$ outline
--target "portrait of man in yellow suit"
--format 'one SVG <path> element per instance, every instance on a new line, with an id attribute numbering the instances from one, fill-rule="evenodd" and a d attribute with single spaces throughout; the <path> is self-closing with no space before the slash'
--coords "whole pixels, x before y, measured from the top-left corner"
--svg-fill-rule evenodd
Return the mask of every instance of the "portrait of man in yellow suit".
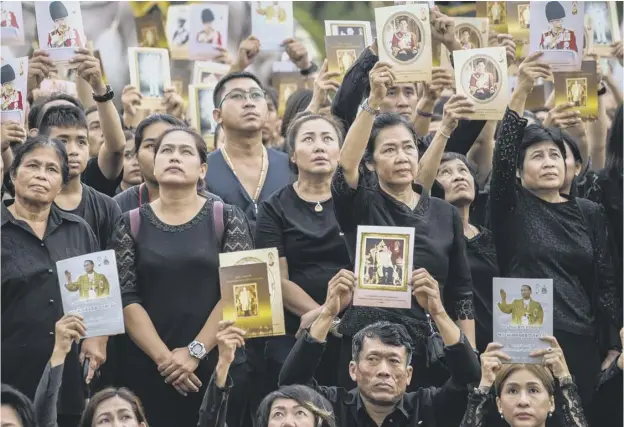
<path id="1" fill-rule="evenodd" d="M 72 281 L 71 273 L 69 271 L 65 271 L 67 282 L 65 286 L 68 291 L 73 292 L 79 291 L 80 300 L 91 300 L 106 297 L 110 295 L 110 286 L 108 280 L 104 274 L 95 272 L 94 267 L 94 262 L 91 260 L 86 260 L 84 263 L 85 274 L 79 276 L 76 281 Z"/>
<path id="2" fill-rule="evenodd" d="M 498 304 L 499 309 L 504 313 L 512 315 L 511 325 L 534 326 L 540 326 L 543 324 L 544 314 L 543 308 L 539 302 L 535 301 L 531 298 L 532 288 L 528 285 L 523 285 L 521 288 L 522 299 L 516 299 L 509 303 L 507 301 L 507 297 L 506 292 L 502 289 L 500 290 L 501 300 Z"/>

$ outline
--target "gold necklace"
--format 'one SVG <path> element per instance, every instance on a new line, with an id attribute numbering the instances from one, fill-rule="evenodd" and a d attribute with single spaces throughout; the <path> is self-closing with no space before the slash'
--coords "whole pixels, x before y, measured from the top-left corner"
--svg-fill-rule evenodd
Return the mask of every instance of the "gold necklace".
<path id="1" fill-rule="evenodd" d="M 262 163 L 259 181 L 253 196 L 250 195 L 254 204 L 254 208 L 256 215 L 258 212 L 257 203 L 265 181 L 266 180 L 268 165 L 267 157 L 268 157 L 266 148 L 262 145 Z M 236 171 L 233 164 L 228 155 L 224 147 L 221 149 L 224 159 L 234 175 L 238 178 Z M 244 187 L 242 183 L 239 178 L 240 185 Z"/>
<path id="2" fill-rule="evenodd" d="M 321 201 L 317 201 L 315 206 L 314 208 L 315 212 L 319 213 L 323 211 L 323 206 L 321 205 Z M 303 200 L 307 202 L 309 201 L 305 199 L 299 194 L 299 182 L 298 180 L 295 184 L 298 196 Z M 322 201 L 324 202 L 328 200 L 329 200 L 329 198 L 325 200 Z M 310 202 L 313 203 L 315 202 Z"/>

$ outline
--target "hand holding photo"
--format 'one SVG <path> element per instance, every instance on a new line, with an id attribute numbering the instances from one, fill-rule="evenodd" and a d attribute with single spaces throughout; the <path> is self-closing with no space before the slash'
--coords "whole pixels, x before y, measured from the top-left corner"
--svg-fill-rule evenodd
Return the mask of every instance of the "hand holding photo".
<path id="1" fill-rule="evenodd" d="M 227 5 L 223 5 L 210 3 L 199 3 L 190 6 L 190 31 L 189 54 L 192 59 L 212 59 L 218 56 L 219 52 L 218 48 L 227 46 L 229 10 Z"/>
<path id="2" fill-rule="evenodd" d="M 0 10 L 1 14 L 0 23 L 2 44 L 7 46 L 12 45 L 22 45 L 24 42 L 24 26 L 22 6 L 22 2 L 12 2 L 2 1 L 0 4 Z"/>
<path id="3" fill-rule="evenodd" d="M 266 51 L 283 51 L 282 42 L 287 39 L 294 37 L 294 29 L 293 6 L 292 1 L 251 1 L 252 27 L 252 34 L 256 35 L 261 41 L 261 50 Z"/>
<path id="4" fill-rule="evenodd" d="M 355 62 L 361 53 L 365 48 L 363 38 L 358 36 L 325 36 L 326 50 L 326 54 L 328 62 L 328 72 L 337 72 L 341 75 L 339 79 L 341 81 L 345 74 Z"/>
<path id="5" fill-rule="evenodd" d="M 2 105 L 1 106 L 2 121 L 14 121 L 20 123 L 24 122 L 25 114 L 25 106 L 27 90 L 28 66 L 28 57 L 22 57 L 4 61 L 2 62 L 0 74 L 0 79 L 2 87 L 1 92 Z"/>
<path id="6" fill-rule="evenodd" d="M 66 62 L 75 56 L 75 48 L 86 47 L 86 42 L 81 12 L 80 7 L 80 3 L 76 1 L 53 1 L 51 2 L 35 2 L 35 6 L 39 46 L 40 46 L 48 52 L 50 59 L 56 62 Z"/>

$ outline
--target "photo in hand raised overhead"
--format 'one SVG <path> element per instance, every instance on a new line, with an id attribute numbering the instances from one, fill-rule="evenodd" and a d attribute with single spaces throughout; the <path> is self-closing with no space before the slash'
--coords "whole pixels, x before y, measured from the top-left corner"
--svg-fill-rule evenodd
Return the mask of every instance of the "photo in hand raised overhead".
<path id="1" fill-rule="evenodd" d="M 507 2 L 508 30 L 513 39 L 516 44 L 516 56 L 523 59 L 529 51 L 530 35 L 530 2 Z"/>
<path id="2" fill-rule="evenodd" d="M 2 44 L 7 46 L 12 45 L 22 45 L 24 42 L 24 24 L 22 6 L 22 2 L 12 2 L 2 1 L 0 4 L 0 11 L 1 15 L 0 22 Z"/>
<path id="3" fill-rule="evenodd" d="M 352 21 L 330 20 L 325 20 L 325 36 L 358 36 L 363 37 L 365 46 L 370 46 L 373 42 L 371 26 L 370 22 L 366 21 Z"/>
<path id="4" fill-rule="evenodd" d="M 558 1 L 540 2 L 531 2 L 530 23 L 530 52 L 545 51 L 541 61 L 548 62 L 554 72 L 565 71 L 580 71 L 583 52 L 585 27 L 584 26 L 584 2 L 570 1 L 572 2 Z"/>
<path id="5" fill-rule="evenodd" d="M 508 18 L 506 6 L 508 2 L 502 1 L 478 1 L 476 4 L 476 16 L 480 18 L 487 18 L 489 22 L 489 29 L 495 34 L 506 34 L 508 31 Z"/>
<path id="6" fill-rule="evenodd" d="M 375 13 L 379 55 L 379 61 L 392 63 L 397 83 L 404 83 L 431 80 L 432 56 L 430 19 L 429 8 L 425 3 L 416 5 L 394 6 L 375 9 Z"/>
<path id="7" fill-rule="evenodd" d="M 463 50 L 475 49 L 488 47 L 489 43 L 488 37 L 489 33 L 489 23 L 487 18 L 477 18 L 455 17 L 452 19 L 455 23 L 455 34 L 461 45 Z M 450 54 L 444 45 L 437 43 L 436 45 L 440 50 L 440 64 L 445 67 L 453 68 L 450 59 Z"/>
<path id="8" fill-rule="evenodd" d="M 413 249 L 414 229 L 405 227 L 384 227 L 358 226 L 355 267 L 357 282 L 354 294 L 353 304 L 361 306 L 401 308 L 410 308 L 412 300 L 411 291 L 409 284 L 413 262 Z"/>
<path id="9" fill-rule="evenodd" d="M 86 46 L 86 41 L 81 12 L 80 7 L 80 3 L 76 1 L 53 1 L 51 2 L 35 2 L 36 17 L 39 46 L 48 52 L 51 60 L 57 62 L 67 62 L 76 55 L 75 48 L 82 48 Z"/>
<path id="10" fill-rule="evenodd" d="M 555 106 L 567 103 L 572 104 L 572 108 L 579 111 L 582 118 L 592 120 L 597 119 L 598 113 L 598 94 L 597 63 L 593 60 L 582 61 L 582 67 L 581 71 L 557 73 L 554 74 Z"/>
<path id="11" fill-rule="evenodd" d="M 189 7 L 184 5 L 185 6 L 170 6 L 167 11 L 167 20 L 165 29 L 171 57 L 173 59 L 189 59 L 188 47 L 190 38 L 190 18 Z"/>
<path id="12" fill-rule="evenodd" d="M 1 121 L 11 121 L 19 123 L 23 123 L 25 116 L 25 104 L 27 100 L 28 57 L 14 58 L 2 61 L 0 74 L 1 84 L 1 97 L 2 101 L 1 110 Z"/>
<path id="13" fill-rule="evenodd" d="M 229 73 L 230 65 L 207 61 L 195 61 L 194 65 L 192 82 L 196 85 L 205 85 L 214 87 L 222 77 Z"/>
<path id="14" fill-rule="evenodd" d="M 190 58 L 195 59 L 212 59 L 219 55 L 218 48 L 227 47 L 229 10 L 227 5 L 223 5 L 210 3 L 201 3 L 189 5 L 190 11 L 190 39 L 188 48 Z"/>
<path id="15" fill-rule="evenodd" d="M 170 68 L 168 50 L 155 48 L 129 48 L 128 58 L 129 58 L 130 75 L 131 85 L 135 86 L 143 96 L 143 102 L 149 103 L 156 106 L 160 105 L 164 97 L 164 89 L 171 86 Z"/>
<path id="16" fill-rule="evenodd" d="M 485 120 L 499 120 L 503 118 L 509 100 L 506 50 L 502 47 L 489 48 L 457 51 L 453 52 L 457 93 L 466 95 L 475 105 L 476 112 L 468 117 L 472 119 Z"/>
<path id="17" fill-rule="evenodd" d="M 214 85 L 200 85 L 189 85 L 189 108 L 191 115 L 191 124 L 206 141 L 215 131 L 217 124 L 213 116 L 213 112 L 215 108 L 213 100 L 214 89 Z"/>
<path id="18" fill-rule="evenodd" d="M 553 336 L 553 279 L 493 278 L 493 336 L 492 341 L 503 344 L 503 351 L 513 359 L 508 363 L 541 363 L 541 358 L 533 358 L 528 355 L 539 349 L 548 347 L 548 344 L 538 339 L 543 336 Z"/>
<path id="19" fill-rule="evenodd" d="M 287 101 L 296 91 L 300 89 L 302 85 L 301 76 L 299 72 L 281 72 L 273 74 L 273 83 L 278 92 L 278 116 L 282 117 L 285 111 Z"/>
<path id="20" fill-rule="evenodd" d="M 165 20 L 165 16 L 163 16 L 161 9 L 157 7 L 153 7 L 143 15 L 135 18 L 135 23 L 137 36 L 139 43 L 139 47 L 154 48 L 162 48 L 166 49 L 169 47 L 164 24 Z"/>
<path id="21" fill-rule="evenodd" d="M 289 1 L 251 1 L 252 29 L 252 33 L 261 41 L 261 50 L 266 51 L 283 51 L 282 42 L 285 40 L 294 36 L 293 4 Z"/>
<path id="22" fill-rule="evenodd" d="M 365 49 L 363 37 L 358 36 L 325 36 L 326 50 L 326 55 L 328 62 L 328 71 L 340 73 L 339 81 L 342 81 L 346 73 L 357 59 L 361 53 Z"/>
<path id="23" fill-rule="evenodd" d="M 63 306 L 64 313 L 77 313 L 83 316 L 87 332 L 86 337 L 113 335 L 124 333 L 123 311 L 115 253 L 113 250 L 108 250 L 75 257 L 63 260 L 57 262 L 57 271 Z"/>
<path id="24" fill-rule="evenodd" d="M 612 44 L 622 39 L 618 21 L 617 6 L 615 1 L 593 1 L 591 2 L 585 2 L 585 15 L 584 19 L 586 31 L 586 36 L 590 39 L 588 45 L 591 46 L 590 53 L 595 53 L 601 56 L 611 56 Z"/>

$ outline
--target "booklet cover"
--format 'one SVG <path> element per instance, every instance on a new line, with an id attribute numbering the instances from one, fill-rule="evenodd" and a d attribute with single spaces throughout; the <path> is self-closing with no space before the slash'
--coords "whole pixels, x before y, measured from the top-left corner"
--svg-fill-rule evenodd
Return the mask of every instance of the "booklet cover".
<path id="1" fill-rule="evenodd" d="M 598 89 L 597 72 L 596 61 L 583 61 L 581 71 L 571 72 L 554 73 L 555 101 L 556 105 L 567 103 L 572 103 L 574 109 L 580 111 L 582 118 L 593 120 L 597 119 L 598 111 L 598 97 L 597 93 Z"/>
<path id="2" fill-rule="evenodd" d="M 370 22 L 366 21 L 333 20 L 325 20 L 325 36 L 359 36 L 364 38 L 364 45 L 369 46 L 372 44 L 373 40 Z"/>
<path id="3" fill-rule="evenodd" d="M 56 263 L 64 313 L 77 313 L 83 316 L 85 325 L 87 329 L 85 338 L 121 334 L 125 333 L 121 296 L 115 252 L 112 250 L 108 250 L 79 256 L 59 261 Z"/>
<path id="4" fill-rule="evenodd" d="M 1 122 L 12 121 L 20 124 L 24 122 L 25 116 L 25 109 L 27 101 L 28 58 L 29 57 L 22 57 L 3 60 L 1 66 L 1 78 L 2 84 L 1 95 L 2 99 L 1 108 Z"/>
<path id="5" fill-rule="evenodd" d="M 224 253 L 219 254 L 220 268 L 220 280 L 222 296 L 226 301 L 223 316 L 223 320 L 235 320 L 237 326 L 249 330 L 245 338 L 254 337 L 285 335 L 284 314 L 278 251 L 274 248 L 234 252 Z M 226 306 L 229 310 L 226 318 Z M 256 301 L 257 306 L 252 305 Z"/>
<path id="6" fill-rule="evenodd" d="M 355 267 L 357 281 L 352 304 L 362 306 L 396 308 L 412 308 L 412 291 L 409 281 L 412 273 L 414 228 L 404 227 L 358 226 Z"/>
<path id="7" fill-rule="evenodd" d="M 188 47 L 190 38 L 189 17 L 190 19 L 189 7 L 185 5 L 178 5 L 174 6 L 169 6 L 167 13 L 167 20 L 165 30 L 172 60 L 173 59 L 180 60 L 189 59 Z"/>
<path id="8" fill-rule="evenodd" d="M 539 349 L 548 347 L 548 343 L 541 341 L 540 337 L 553 335 L 553 283 L 551 279 L 493 278 L 493 341 L 504 345 L 502 350 L 513 359 L 507 363 L 541 363 L 541 359 L 531 358 L 529 354 Z"/>
<path id="9" fill-rule="evenodd" d="M 279 72 L 273 74 L 272 80 L 274 86 L 278 92 L 278 117 L 283 117 L 288 99 L 293 94 L 302 87 L 302 78 L 300 72 Z"/>
<path id="10" fill-rule="evenodd" d="M 346 73 L 365 48 L 364 39 L 360 36 L 325 36 L 326 50 L 326 56 L 328 60 L 328 71 L 340 73 L 339 81 L 342 81 Z"/>

